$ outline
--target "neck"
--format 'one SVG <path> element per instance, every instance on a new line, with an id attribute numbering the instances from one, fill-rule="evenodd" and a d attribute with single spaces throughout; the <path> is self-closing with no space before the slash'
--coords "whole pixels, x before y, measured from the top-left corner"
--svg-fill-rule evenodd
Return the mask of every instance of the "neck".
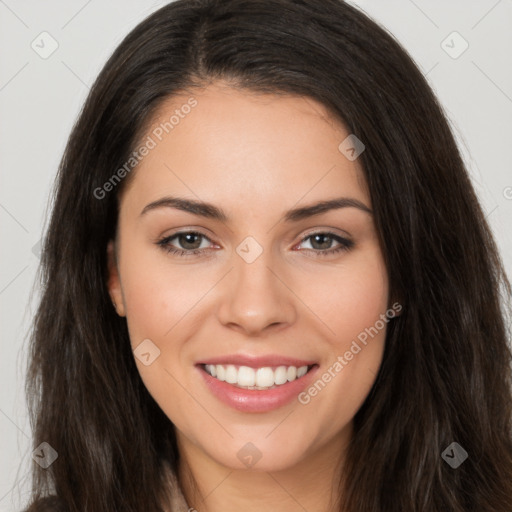
<path id="1" fill-rule="evenodd" d="M 263 510 L 280 510 L 280 512 L 295 512 L 303 510 L 314 510 L 320 512 L 329 512 L 340 511 L 337 507 L 344 455 L 348 444 L 346 435 L 332 440 L 313 453 L 304 457 L 295 466 L 277 471 L 264 471 L 255 469 L 233 469 L 220 464 L 205 455 L 197 446 L 185 442 L 180 448 L 181 458 L 179 475 L 183 493 L 189 506 L 199 512 L 233 512 L 242 510 L 246 512 L 259 512 Z"/>

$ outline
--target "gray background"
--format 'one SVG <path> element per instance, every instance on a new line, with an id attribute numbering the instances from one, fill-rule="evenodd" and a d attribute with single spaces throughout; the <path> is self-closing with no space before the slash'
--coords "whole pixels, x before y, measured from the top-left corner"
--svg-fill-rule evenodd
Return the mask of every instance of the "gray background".
<path id="1" fill-rule="evenodd" d="M 1 337 L 0 380 L 0 512 L 20 509 L 27 499 L 29 467 L 32 463 L 29 425 L 23 389 L 26 358 L 26 336 L 38 296 L 33 284 L 39 260 L 37 247 L 47 219 L 48 197 L 59 161 L 72 125 L 94 79 L 110 54 L 130 29 L 165 2 L 149 1 L 50 0 L 46 1 L 0 0 L 0 117 L 0 178 L 0 232 L 2 243 L 0 271 Z M 508 273 L 512 275 L 512 234 L 506 223 L 512 218 L 512 72 L 510 56 L 512 52 L 512 0 L 389 0 L 360 0 L 353 2 L 392 32 L 413 57 L 428 79 L 441 101 L 451 122 L 487 216 L 496 236 Z M 58 45 L 56 51 L 45 59 L 31 47 L 32 41 L 40 53 L 51 49 L 52 37 Z M 45 30 L 51 36 L 39 36 Z"/>

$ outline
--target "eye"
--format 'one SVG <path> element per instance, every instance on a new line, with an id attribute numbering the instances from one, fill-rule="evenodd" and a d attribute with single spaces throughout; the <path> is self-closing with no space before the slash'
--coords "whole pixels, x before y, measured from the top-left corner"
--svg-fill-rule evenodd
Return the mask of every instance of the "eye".
<path id="1" fill-rule="evenodd" d="M 182 231 L 161 239 L 156 243 L 166 252 L 185 257 L 204 253 L 212 242 L 205 234 L 195 231 Z M 308 241 L 311 247 L 303 248 L 307 251 L 312 252 L 316 255 L 321 256 L 331 255 L 348 250 L 354 246 L 354 242 L 348 239 L 331 232 L 319 232 L 310 234 L 304 238 L 299 246 Z M 337 244 L 333 248 L 333 243 Z"/>
<path id="2" fill-rule="evenodd" d="M 354 242 L 348 239 L 331 232 L 318 232 L 316 233 L 312 233 L 305 237 L 299 246 L 305 241 L 309 240 L 310 248 L 304 248 L 309 251 L 313 251 L 318 256 L 330 255 L 348 250 L 354 246 Z M 333 243 L 339 244 L 333 247 Z"/>
<path id="3" fill-rule="evenodd" d="M 176 233 L 157 242 L 157 245 L 161 246 L 165 251 L 182 256 L 188 256 L 202 253 L 208 245 L 202 247 L 202 243 L 206 240 L 210 242 L 212 241 L 202 233 L 194 231 L 185 231 Z M 178 244 L 182 247 L 180 248 L 175 247 L 171 242 L 176 239 L 176 244 Z"/>

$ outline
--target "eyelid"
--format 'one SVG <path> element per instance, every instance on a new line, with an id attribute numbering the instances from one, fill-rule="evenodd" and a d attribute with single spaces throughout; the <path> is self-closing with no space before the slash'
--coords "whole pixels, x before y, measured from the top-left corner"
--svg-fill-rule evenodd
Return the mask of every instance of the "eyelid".
<path id="1" fill-rule="evenodd" d="M 316 235 L 325 235 L 338 244 L 337 246 L 328 249 L 318 250 L 306 248 L 301 250 L 315 254 L 316 257 L 332 256 L 351 249 L 355 246 L 355 242 L 349 237 L 342 236 L 331 230 L 321 229 L 319 230 L 315 230 L 303 235 L 298 243 L 294 245 L 294 248 L 304 243 L 309 239 Z"/>
<path id="2" fill-rule="evenodd" d="M 323 227 L 316 227 L 305 231 L 301 236 L 301 241 L 309 236 L 316 234 L 330 234 L 338 236 L 345 239 L 352 240 L 352 235 L 346 231 L 339 228 L 325 226 Z"/>
<path id="3" fill-rule="evenodd" d="M 354 245 L 352 238 L 347 232 L 338 228 L 332 228 L 313 228 L 302 234 L 298 243 L 295 243 L 293 247 L 300 245 L 313 236 L 322 234 L 329 237 L 338 243 L 337 247 L 322 250 L 308 249 L 303 249 L 303 251 L 311 252 L 317 255 L 325 256 L 334 254 L 342 251 L 351 249 Z M 210 236 L 205 233 L 202 229 L 188 228 L 182 228 L 164 237 L 160 237 L 155 243 L 168 252 L 178 254 L 185 257 L 200 254 L 204 254 L 211 249 L 181 249 L 170 245 L 170 240 L 185 234 L 193 234 L 198 235 L 212 244 L 220 245 L 214 242 Z M 343 231 L 347 236 L 336 233 L 336 231 Z"/>
<path id="4" fill-rule="evenodd" d="M 340 228 L 325 227 L 323 228 L 311 228 L 302 234 L 298 243 L 302 243 L 308 237 L 319 234 L 332 235 L 343 239 L 349 242 L 352 242 L 352 236 L 346 231 L 338 229 Z M 180 235 L 189 234 L 195 234 L 199 235 L 213 243 L 212 237 L 204 232 L 202 228 L 184 227 L 186 228 L 180 228 L 176 231 L 174 231 L 167 235 L 158 237 L 155 241 L 155 243 L 160 244 L 163 242 L 167 241 Z M 342 235 L 335 232 L 337 231 L 342 231 Z M 294 246 L 298 244 L 295 242 Z"/>
<path id="5" fill-rule="evenodd" d="M 171 233 L 162 237 L 158 237 L 155 241 L 156 245 L 158 245 L 165 249 L 169 250 L 171 240 L 176 238 L 181 235 L 192 234 L 198 235 L 212 244 L 216 244 L 211 237 L 202 231 L 201 229 L 190 228 L 180 229 L 179 230 Z M 205 249 L 193 249 L 189 250 L 174 248 L 177 252 L 181 251 L 184 253 L 205 252 Z"/>

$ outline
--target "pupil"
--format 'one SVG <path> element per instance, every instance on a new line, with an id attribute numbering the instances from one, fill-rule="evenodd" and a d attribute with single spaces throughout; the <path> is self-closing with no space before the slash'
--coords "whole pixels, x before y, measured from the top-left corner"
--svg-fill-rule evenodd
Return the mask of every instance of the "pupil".
<path id="1" fill-rule="evenodd" d="M 200 243 L 197 245 L 198 240 L 200 235 L 192 233 L 188 233 L 183 235 L 180 235 L 179 240 L 182 247 L 190 249 L 195 249 L 199 247 Z M 318 249 L 328 249 L 331 243 L 331 236 L 323 234 L 318 234 L 313 236 L 313 245 L 316 244 Z"/>
<path id="2" fill-rule="evenodd" d="M 314 234 L 313 240 L 315 244 L 318 240 L 319 241 L 320 249 L 329 249 L 331 239 L 329 235 L 319 234 L 315 235 Z"/>
<path id="3" fill-rule="evenodd" d="M 179 240 L 180 244 L 185 248 L 190 249 L 195 249 L 199 247 L 200 243 L 197 246 L 197 239 L 199 238 L 199 234 L 189 233 L 188 234 L 180 235 Z M 196 241 L 190 241 L 194 238 L 196 238 Z"/>

